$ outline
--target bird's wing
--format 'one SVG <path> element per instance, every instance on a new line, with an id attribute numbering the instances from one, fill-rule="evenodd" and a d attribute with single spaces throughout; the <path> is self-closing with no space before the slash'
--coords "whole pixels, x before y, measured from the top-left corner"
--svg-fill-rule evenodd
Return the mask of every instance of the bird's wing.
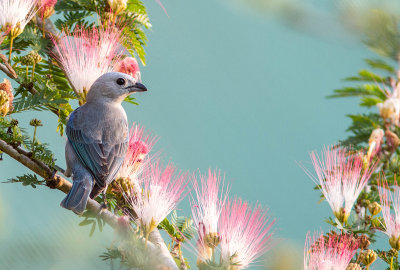
<path id="1" fill-rule="evenodd" d="M 115 141 L 115 142 L 104 143 L 95 139 L 82 128 L 77 127 L 74 124 L 74 118 L 77 111 L 76 109 L 70 116 L 70 118 L 67 124 L 66 134 L 71 145 L 75 153 L 78 157 L 80 161 L 92 174 L 96 182 L 100 187 L 104 187 L 112 181 L 119 170 L 124 160 L 128 145 L 128 137 L 122 142 Z"/>

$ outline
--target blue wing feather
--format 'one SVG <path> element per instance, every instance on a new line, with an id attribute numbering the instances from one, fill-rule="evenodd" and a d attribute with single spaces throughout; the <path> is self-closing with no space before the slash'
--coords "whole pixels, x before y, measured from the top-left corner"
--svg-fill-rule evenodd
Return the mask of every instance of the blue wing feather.
<path id="1" fill-rule="evenodd" d="M 96 184 L 103 187 L 112 182 L 115 176 L 119 170 L 123 162 L 128 146 L 128 136 L 124 142 L 118 143 L 105 144 L 97 142 L 90 137 L 89 134 L 85 134 L 84 130 L 76 128 L 73 123 L 75 115 L 75 113 L 79 108 L 71 114 L 71 115 L 66 127 L 66 134 L 71 145 L 75 153 L 84 167 L 89 170 L 95 179 Z"/>

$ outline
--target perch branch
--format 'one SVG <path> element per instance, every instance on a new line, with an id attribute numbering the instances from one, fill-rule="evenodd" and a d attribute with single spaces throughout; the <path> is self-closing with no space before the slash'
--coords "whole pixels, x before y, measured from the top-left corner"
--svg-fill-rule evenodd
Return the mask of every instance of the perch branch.
<path id="1" fill-rule="evenodd" d="M 0 139 L 0 150 L 19 162 L 46 180 L 46 185 L 53 189 L 57 189 L 65 193 L 69 192 L 72 186 L 70 182 L 64 178 L 56 174 L 56 172 L 40 161 L 31 159 L 28 155 L 28 152 L 18 147 L 15 148 L 4 141 Z M 150 235 L 150 243 L 147 244 L 147 249 L 151 258 L 156 258 L 157 264 L 161 264 L 171 269 L 178 270 L 178 268 L 173 259 L 158 230 L 154 230 Z M 87 205 L 87 210 L 91 211 L 101 218 L 112 227 L 115 229 L 119 218 L 109 211 L 103 209 L 101 205 L 95 200 L 89 199 Z"/>

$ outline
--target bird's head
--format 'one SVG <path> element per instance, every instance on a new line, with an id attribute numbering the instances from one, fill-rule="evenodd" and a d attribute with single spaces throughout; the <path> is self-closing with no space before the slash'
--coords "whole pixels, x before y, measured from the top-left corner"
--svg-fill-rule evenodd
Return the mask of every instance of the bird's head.
<path id="1" fill-rule="evenodd" d="M 131 76 L 123 73 L 117 72 L 108 72 L 99 77 L 93 84 L 90 89 L 87 95 L 86 102 L 99 101 L 104 101 L 121 102 L 128 96 L 133 93 L 138 92 L 142 92 L 147 91 L 147 88 L 141 83 Z"/>

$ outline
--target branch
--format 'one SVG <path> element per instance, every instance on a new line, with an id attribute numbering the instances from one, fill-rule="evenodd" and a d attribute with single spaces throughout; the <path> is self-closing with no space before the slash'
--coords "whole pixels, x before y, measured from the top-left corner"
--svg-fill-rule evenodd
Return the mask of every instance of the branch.
<path id="1" fill-rule="evenodd" d="M 158 257 L 160 261 L 164 262 L 164 265 L 170 269 L 178 270 L 178 268 L 169 251 L 158 229 L 156 229 L 151 232 L 149 236 L 149 240 L 156 246 L 158 250 L 157 257 Z"/>
<path id="2" fill-rule="evenodd" d="M 67 194 L 71 190 L 72 184 L 68 180 L 56 174 L 56 172 L 40 161 L 31 159 L 28 155 L 28 152 L 18 147 L 14 148 L 6 142 L 0 139 L 0 151 L 5 153 L 45 179 L 48 187 L 52 189 L 57 189 Z M 150 258 L 156 258 L 157 264 L 161 264 L 174 270 L 178 270 L 178 268 L 167 248 L 158 230 L 154 230 L 150 235 L 150 243 L 147 243 L 147 248 Z M 89 198 L 87 205 L 87 209 L 95 214 L 102 219 L 113 228 L 117 228 L 118 217 L 109 211 L 102 208 L 102 206 L 96 201 Z"/>
<path id="3" fill-rule="evenodd" d="M 4 64 L 0 63 L 0 70 L 4 72 L 7 76 L 13 79 L 19 78 L 18 77 L 16 73 L 12 67 L 9 64 L 7 59 L 4 55 L 0 54 L 0 59 L 3 60 Z"/>

